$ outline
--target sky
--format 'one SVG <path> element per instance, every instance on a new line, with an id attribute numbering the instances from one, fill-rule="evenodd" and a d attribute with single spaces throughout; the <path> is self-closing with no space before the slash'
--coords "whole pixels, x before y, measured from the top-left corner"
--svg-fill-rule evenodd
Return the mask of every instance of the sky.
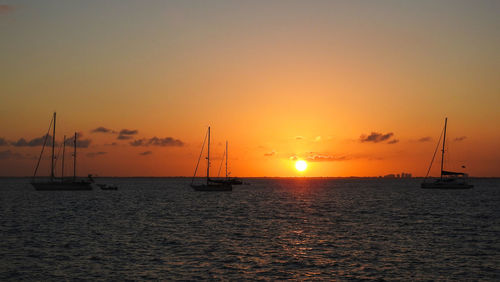
<path id="1" fill-rule="evenodd" d="M 40 138 L 46 134 L 53 112 L 57 111 L 56 142 L 61 145 L 63 137 L 79 132 L 78 174 L 106 176 L 192 176 L 208 126 L 212 129 L 212 176 L 216 176 L 227 140 L 229 144 L 229 169 L 232 176 L 251 177 L 297 176 L 324 177 L 368 176 L 404 173 L 425 176 L 444 124 L 444 118 L 448 117 L 446 169 L 467 171 L 471 176 L 500 176 L 500 1 L 134 1 L 0 1 L 0 176 L 32 176 L 41 148 Z M 48 175 L 50 158 L 46 147 L 39 174 Z M 307 160 L 308 168 L 301 173 L 293 165 L 297 159 Z M 437 175 L 440 168 L 435 164 L 430 174 Z M 72 171 L 71 161 L 66 161 L 65 171 Z"/>

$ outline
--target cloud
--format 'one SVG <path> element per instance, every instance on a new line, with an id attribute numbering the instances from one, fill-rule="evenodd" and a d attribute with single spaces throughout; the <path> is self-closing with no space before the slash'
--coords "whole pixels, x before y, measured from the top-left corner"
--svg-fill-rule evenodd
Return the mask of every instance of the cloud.
<path id="1" fill-rule="evenodd" d="M 172 138 L 172 137 L 159 138 L 155 136 L 149 139 L 138 139 L 131 142 L 130 141 L 130 145 L 135 146 L 150 146 L 173 147 L 181 147 L 185 145 L 181 140 Z"/>
<path id="2" fill-rule="evenodd" d="M 15 141 L 11 142 L 11 145 L 17 147 L 24 147 L 28 146 L 28 142 L 23 138 L 21 138 L 17 141 Z M 51 140 L 52 138 L 47 137 L 48 139 L 47 141 Z M 36 137 L 35 139 L 37 139 Z"/>
<path id="3" fill-rule="evenodd" d="M 394 139 L 388 142 L 386 143 L 389 144 L 394 144 L 399 142 L 399 139 Z"/>
<path id="4" fill-rule="evenodd" d="M 389 139 L 394 135 L 392 132 L 384 134 L 376 132 L 372 132 L 371 134 L 367 136 L 365 135 L 361 135 L 360 137 L 360 141 L 363 142 L 369 142 L 378 143 Z"/>
<path id="5" fill-rule="evenodd" d="M 123 129 L 118 133 L 121 135 L 134 135 L 138 134 L 138 130 L 133 130 Z"/>
<path id="6" fill-rule="evenodd" d="M 132 136 L 130 135 L 134 135 L 138 134 L 138 130 L 136 130 L 122 129 L 119 133 L 119 137 L 118 135 L 117 139 L 122 140 L 127 140 L 132 139 Z"/>
<path id="7" fill-rule="evenodd" d="M 23 138 L 21 138 L 17 141 L 11 142 L 10 144 L 15 147 L 32 147 L 41 146 L 44 144 L 45 140 L 46 137 L 47 139 L 46 144 L 47 146 L 51 146 L 52 144 L 52 136 L 48 135 L 49 136 L 44 136 L 32 139 L 29 141 L 27 141 Z"/>
<path id="8" fill-rule="evenodd" d="M 152 151 L 147 151 L 139 153 L 139 155 L 144 156 L 151 155 L 152 153 Z"/>
<path id="9" fill-rule="evenodd" d="M 465 136 L 461 136 L 456 138 L 452 141 L 457 141 L 457 142 L 465 140 L 467 137 Z"/>
<path id="10" fill-rule="evenodd" d="M 370 160 L 380 160 L 383 158 L 360 154 L 356 155 L 336 154 L 325 153 L 313 152 L 307 152 L 298 155 L 296 154 L 291 154 L 288 158 L 289 160 L 294 161 L 301 159 L 305 160 L 309 162 L 337 162 L 355 160 L 363 159 Z"/>
<path id="11" fill-rule="evenodd" d="M 314 154 L 316 155 L 309 156 L 305 159 L 308 161 L 313 162 L 324 162 L 341 161 L 345 161 L 350 160 L 354 157 L 350 156 L 347 156 L 343 155 L 339 156 L 324 154 Z"/>
<path id="12" fill-rule="evenodd" d="M 131 146 L 147 146 L 147 140 L 145 139 L 137 139 L 139 140 L 135 140 L 131 142 L 130 143 Z"/>
<path id="13" fill-rule="evenodd" d="M 119 144 L 115 142 L 111 142 L 113 143 L 109 143 L 103 144 L 106 146 L 116 146 Z"/>
<path id="14" fill-rule="evenodd" d="M 77 135 L 77 147 L 80 148 L 88 148 L 90 144 L 93 141 L 90 139 L 81 139 L 82 136 L 83 138 L 83 134 L 82 132 L 78 132 Z M 74 136 L 70 137 L 72 138 L 66 139 L 65 145 L 66 143 L 66 146 L 74 146 Z"/>
<path id="15" fill-rule="evenodd" d="M 11 145 L 15 147 L 31 147 L 42 146 L 47 138 L 45 146 L 52 146 L 52 136 L 50 135 L 34 138 L 28 141 L 24 138 L 21 138 L 16 141 L 7 142 Z M 79 132 L 78 134 L 77 132 L 78 140 L 77 147 L 82 148 L 87 148 L 93 140 L 89 139 L 80 139 L 83 135 L 83 133 Z M 66 139 L 66 145 L 69 146 L 73 146 L 74 138 L 74 136 L 70 137 L 72 138 Z M 61 143 L 56 141 L 55 146 L 59 146 Z"/>
<path id="16" fill-rule="evenodd" d="M 156 146 L 176 146 L 180 147 L 184 145 L 184 144 L 181 140 L 175 139 L 174 139 L 171 137 L 162 138 L 154 137 L 149 140 L 149 142 L 150 144 Z"/>
<path id="17" fill-rule="evenodd" d="M 0 138 L 0 146 L 4 146 L 8 145 L 8 143 L 4 138 Z"/>
<path id="18" fill-rule="evenodd" d="M 264 156 L 269 157 L 276 155 L 276 153 L 273 149 L 273 151 L 266 153 L 264 153 Z"/>
<path id="19" fill-rule="evenodd" d="M 0 160 L 11 159 L 23 159 L 26 157 L 22 155 L 22 154 L 14 152 L 10 150 L 6 150 L 4 151 L 0 151 Z"/>
<path id="20" fill-rule="evenodd" d="M 91 133 L 116 133 L 116 132 L 110 129 L 109 129 L 101 126 L 96 128 L 92 130 L 91 129 Z"/>
<path id="21" fill-rule="evenodd" d="M 295 139 L 298 140 L 302 140 L 305 138 L 302 136 L 296 136 Z"/>
<path id="22" fill-rule="evenodd" d="M 94 157 L 103 155 L 107 154 L 107 152 L 101 151 L 99 152 L 90 152 L 85 155 L 88 157 Z"/>
<path id="23" fill-rule="evenodd" d="M 315 139 L 315 142 L 317 142 L 321 141 L 322 137 L 321 136 L 317 136 Z"/>
<path id="24" fill-rule="evenodd" d="M 428 136 L 427 137 L 423 137 L 417 140 L 419 142 L 428 142 L 432 141 L 432 138 Z"/>
<path id="25" fill-rule="evenodd" d="M 14 7 L 10 5 L 7 5 L 3 4 L 1 5 L 0 6 L 0 15 L 2 14 L 6 14 L 14 10 Z"/>
<path id="26" fill-rule="evenodd" d="M 132 136 L 124 135 L 120 135 L 116 138 L 119 140 L 128 140 L 132 139 Z"/>

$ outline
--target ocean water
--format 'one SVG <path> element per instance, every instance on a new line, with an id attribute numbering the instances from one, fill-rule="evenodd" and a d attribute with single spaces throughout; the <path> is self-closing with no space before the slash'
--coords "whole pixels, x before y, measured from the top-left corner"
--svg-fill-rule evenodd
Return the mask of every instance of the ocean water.
<path id="1" fill-rule="evenodd" d="M 97 280 L 219 280 L 289 279 L 390 280 L 500 280 L 500 179 L 472 179 L 475 189 L 450 191 L 420 189 L 418 179 L 245 179 L 250 185 L 235 186 L 233 192 L 195 192 L 188 186 L 190 179 L 144 179 L 99 179 L 100 182 L 118 184 L 119 191 L 43 192 L 34 190 L 25 179 L 0 179 L 0 280 L 53 280 L 74 279 Z"/>

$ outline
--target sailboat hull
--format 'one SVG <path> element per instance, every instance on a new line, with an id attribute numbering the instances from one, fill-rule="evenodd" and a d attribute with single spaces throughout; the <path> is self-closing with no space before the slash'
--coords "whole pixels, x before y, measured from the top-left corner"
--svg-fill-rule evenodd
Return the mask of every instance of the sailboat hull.
<path id="1" fill-rule="evenodd" d="M 243 183 L 241 180 L 234 178 L 230 179 L 229 178 L 229 182 L 233 185 L 242 185 Z"/>
<path id="2" fill-rule="evenodd" d="M 232 185 L 230 184 L 207 184 L 209 185 L 203 184 L 199 184 L 201 185 L 191 185 L 192 188 L 196 191 L 205 191 L 209 192 L 222 191 L 232 191 Z"/>
<path id="3" fill-rule="evenodd" d="M 85 181 L 81 181 L 79 182 L 31 182 L 30 184 L 38 191 L 77 191 L 92 190 L 92 186 L 90 182 Z"/>

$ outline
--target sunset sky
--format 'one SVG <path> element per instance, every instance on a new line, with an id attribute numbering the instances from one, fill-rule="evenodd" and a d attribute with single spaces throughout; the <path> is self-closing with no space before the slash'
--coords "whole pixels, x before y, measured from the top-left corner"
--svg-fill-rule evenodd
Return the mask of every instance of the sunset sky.
<path id="1" fill-rule="evenodd" d="M 232 176 L 374 176 L 403 172 L 424 176 L 444 125 L 444 118 L 448 117 L 448 143 L 447 168 L 466 171 L 472 176 L 500 176 L 500 1 L 146 1 L 123 1 L 0 1 L 0 176 L 32 176 L 41 147 L 36 139 L 46 134 L 53 111 L 57 112 L 57 140 L 80 131 L 83 148 L 78 151 L 78 174 L 106 176 L 189 176 L 193 173 L 207 127 L 212 126 L 212 169 L 216 176 L 225 142 L 229 140 L 229 166 Z M 307 160 L 308 168 L 301 173 L 295 169 L 295 159 Z M 48 173 L 48 149 L 41 167 L 42 176 Z"/>

